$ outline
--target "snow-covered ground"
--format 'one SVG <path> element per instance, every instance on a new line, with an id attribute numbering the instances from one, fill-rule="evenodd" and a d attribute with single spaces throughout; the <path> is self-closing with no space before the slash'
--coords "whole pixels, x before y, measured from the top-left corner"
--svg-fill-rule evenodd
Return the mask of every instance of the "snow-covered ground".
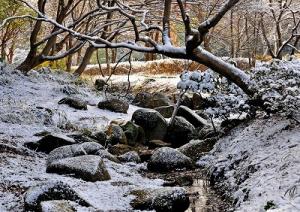
<path id="1" fill-rule="evenodd" d="M 91 88 L 83 84 L 68 74 L 64 73 L 57 73 L 53 74 L 32 72 L 25 76 L 10 67 L 0 68 L 0 143 L 18 147 L 21 151 L 24 150 L 23 142 L 39 140 L 34 134 L 44 131 L 69 134 L 86 130 L 95 130 L 103 128 L 112 120 L 119 119 L 129 120 L 136 107 L 130 106 L 128 114 L 115 113 L 99 109 L 95 106 L 89 106 L 87 111 L 76 110 L 71 108 L 66 105 L 59 105 L 58 101 L 64 97 L 69 96 L 62 91 L 66 90 L 79 91 L 74 96 L 87 101 L 94 105 L 103 98 L 103 94 L 97 92 Z M 23 195 L 27 188 L 47 181 L 61 181 L 67 183 L 86 199 L 96 208 L 103 210 L 130 210 L 130 201 L 134 198 L 128 193 L 134 189 L 140 189 L 154 187 L 160 187 L 163 182 L 162 180 L 152 180 L 142 177 L 138 172 L 139 169 L 145 169 L 144 165 L 117 164 L 109 161 L 105 161 L 107 167 L 112 179 L 108 181 L 92 183 L 70 177 L 59 175 L 46 173 L 46 161 L 47 155 L 42 153 L 38 153 L 26 149 L 25 154 L 19 154 L 8 152 L 0 152 L 0 211 L 22 211 L 23 203 Z"/>
<path id="2" fill-rule="evenodd" d="M 235 129 L 227 136 L 219 140 L 210 154 L 198 161 L 198 165 L 205 166 L 218 177 L 218 182 L 217 187 L 221 189 L 227 197 L 232 197 L 237 207 L 236 211 L 252 212 L 253 211 L 265 211 L 268 207 L 274 205 L 274 209 L 267 211 L 286 212 L 300 211 L 300 125 L 294 121 L 277 116 L 266 119 L 256 119 Z"/>
<path id="3" fill-rule="evenodd" d="M 81 81 L 66 73 L 59 72 L 50 74 L 46 71 L 39 72 L 31 71 L 28 77 L 11 68 L 0 65 L 0 144 L 6 144 L 19 148 L 22 153 L 0 152 L 0 211 L 21 211 L 24 193 L 28 187 L 50 180 L 59 180 L 68 184 L 84 197 L 96 208 L 104 210 L 131 210 L 130 203 L 133 197 L 127 194 L 133 189 L 159 187 L 163 184 L 162 180 L 152 180 L 142 177 L 138 172 L 145 165 L 121 164 L 105 161 L 112 179 L 105 182 L 92 183 L 81 180 L 59 175 L 46 173 L 46 155 L 25 149 L 23 143 L 29 141 L 34 141 L 40 139 L 33 134 L 45 131 L 68 134 L 90 130 L 96 131 L 105 127 L 111 120 L 120 119 L 128 120 L 137 108 L 130 105 L 128 114 L 120 114 L 98 109 L 96 105 L 103 97 L 103 93 L 96 91 Z M 287 107 L 283 114 L 264 118 L 258 118 L 236 128 L 228 135 L 219 140 L 214 149 L 206 156 L 199 160 L 198 164 L 207 168 L 218 177 L 217 185 L 224 194 L 234 200 L 236 207 L 236 211 L 264 211 L 269 208 L 274 211 L 300 211 L 300 139 L 299 112 L 299 80 L 298 76 L 300 68 L 299 62 L 276 64 L 271 68 L 267 65 L 263 65 L 255 70 L 265 73 L 259 78 L 261 87 L 265 86 L 265 90 L 261 90 L 270 103 L 283 102 Z M 159 91 L 174 92 L 179 77 L 173 76 L 168 77 L 135 75 L 131 78 L 133 86 L 142 87 L 148 91 Z M 64 105 L 59 105 L 58 101 L 67 96 L 68 92 L 77 97 L 90 103 L 87 111 L 76 110 Z M 114 82 L 126 82 L 126 76 L 118 76 L 113 78 Z M 269 81 L 271 75 L 279 79 Z M 288 77 L 291 70 L 294 79 Z M 165 91 L 170 85 L 171 91 Z"/>

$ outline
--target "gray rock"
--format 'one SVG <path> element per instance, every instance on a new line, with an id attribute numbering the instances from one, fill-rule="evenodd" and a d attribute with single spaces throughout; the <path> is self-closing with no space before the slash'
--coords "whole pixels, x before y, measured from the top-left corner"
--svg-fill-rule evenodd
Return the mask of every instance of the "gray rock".
<path id="1" fill-rule="evenodd" d="M 164 118 L 171 118 L 174 110 L 174 106 L 163 106 L 159 107 L 156 107 L 155 110 L 159 112 Z"/>
<path id="2" fill-rule="evenodd" d="M 113 112 L 126 113 L 128 113 L 127 112 L 129 108 L 129 104 L 126 102 L 122 100 L 116 99 L 109 99 L 111 100 L 106 100 L 98 103 L 98 108 L 103 109 L 109 110 Z"/>
<path id="3" fill-rule="evenodd" d="M 168 128 L 167 122 L 162 115 L 157 112 L 157 111 L 150 109 L 139 109 L 134 112 L 132 117 L 132 121 L 136 124 L 140 126 L 144 129 L 146 141 L 153 140 L 163 140 L 167 132 L 167 126 Z"/>
<path id="4" fill-rule="evenodd" d="M 192 124 L 188 122 L 185 118 L 177 116 L 178 117 L 175 117 L 173 124 L 168 126 L 168 129 L 167 134 L 165 139 L 166 141 L 171 143 L 173 147 L 179 147 L 187 143 L 194 138 L 195 128 Z"/>
<path id="5" fill-rule="evenodd" d="M 213 149 L 214 146 L 218 139 L 216 138 L 208 138 L 210 139 L 200 140 L 193 140 L 188 143 L 184 145 L 177 149 L 180 151 L 180 152 L 189 157 L 193 160 L 196 161 L 202 156 Z"/>
<path id="6" fill-rule="evenodd" d="M 43 137 L 43 138 L 38 141 L 34 142 L 28 142 L 24 144 L 27 147 L 33 150 L 43 152 L 48 153 L 57 148 L 63 146 L 69 145 L 76 144 L 76 141 L 73 139 L 64 135 L 54 134 L 50 134 Z"/>
<path id="7" fill-rule="evenodd" d="M 131 206 L 136 210 L 154 210 L 158 212 L 182 212 L 189 208 L 189 198 L 184 188 L 162 188 L 160 189 L 140 190 L 136 190 L 130 193 L 135 196 L 137 197 L 131 202 Z"/>
<path id="8" fill-rule="evenodd" d="M 161 172 L 174 171 L 172 170 L 187 168 L 192 168 L 193 166 L 192 160 L 188 157 L 186 156 L 182 153 L 175 149 L 168 147 L 164 147 L 154 151 L 153 155 L 151 157 L 149 162 L 147 166 L 150 171 Z"/>
<path id="9" fill-rule="evenodd" d="M 130 121 L 129 121 L 122 125 L 121 126 L 121 127 L 123 130 L 127 139 L 128 146 L 129 145 L 134 146 L 138 144 L 144 144 L 145 140 L 144 130 L 139 126 L 135 124 Z"/>
<path id="10" fill-rule="evenodd" d="M 80 110 L 87 110 L 87 102 L 81 100 L 77 98 L 71 98 L 67 97 L 62 99 L 57 103 L 60 104 L 65 104 L 73 108 Z"/>
<path id="11" fill-rule="evenodd" d="M 106 134 L 108 137 L 107 143 L 112 144 L 110 145 L 121 144 L 127 144 L 127 139 L 125 134 L 123 130 L 119 125 L 111 123 L 107 128 L 106 133 Z"/>
<path id="12" fill-rule="evenodd" d="M 40 206 L 41 208 L 41 212 L 76 212 L 76 210 L 73 205 L 76 204 L 77 203 L 73 203 L 73 204 L 69 201 L 63 200 L 51 200 L 49 201 L 45 201 L 41 202 Z"/>
<path id="13" fill-rule="evenodd" d="M 173 104 L 171 100 L 165 95 L 161 93 L 155 93 L 151 94 L 147 92 L 141 92 L 143 93 L 138 93 L 132 103 L 137 106 L 147 108 L 153 109 L 157 107 L 165 106 L 169 106 Z"/>
<path id="14" fill-rule="evenodd" d="M 66 158 L 54 161 L 47 166 L 47 168 L 46 172 L 50 173 L 67 174 L 71 174 L 75 177 L 76 177 L 80 178 L 86 181 L 92 181 L 90 182 L 101 181 L 109 180 L 111 179 L 109 174 L 101 157 L 97 156 L 89 155 L 83 155 L 85 156 L 80 156 L 72 158 Z"/>
<path id="15" fill-rule="evenodd" d="M 99 143 L 104 146 L 106 144 L 107 140 L 107 136 L 105 132 L 104 131 L 101 131 L 97 132 L 91 135 L 91 137 L 97 141 Z"/>
<path id="16" fill-rule="evenodd" d="M 105 86 L 107 85 L 106 81 L 102 79 L 97 79 L 95 82 L 95 86 L 96 90 L 101 91 L 103 91 Z"/>
<path id="17" fill-rule="evenodd" d="M 185 106 L 180 106 L 178 110 L 176 115 L 179 116 L 183 117 L 195 127 L 198 128 L 203 128 L 203 127 L 208 125 L 207 121 L 201 117 L 193 111 L 187 107 Z"/>
<path id="18" fill-rule="evenodd" d="M 39 211 L 41 210 L 40 205 L 40 203 L 44 201 L 55 200 L 68 200 L 73 201 L 79 204 L 80 205 L 88 207 L 91 205 L 81 197 L 69 186 L 61 182 L 48 182 L 46 183 L 38 186 L 30 187 L 26 192 L 24 198 L 24 203 L 25 211 Z"/>
<path id="19" fill-rule="evenodd" d="M 101 158 L 110 160 L 118 163 L 118 159 L 105 150 L 103 146 L 97 143 L 93 142 L 86 142 L 88 143 L 77 144 L 73 145 L 65 146 L 55 149 L 49 153 L 47 160 L 47 165 L 49 165 L 54 161 L 62 159 L 67 158 L 85 155 L 96 155 L 101 157 Z"/>
<path id="20" fill-rule="evenodd" d="M 129 151 L 131 152 L 128 152 L 118 157 L 118 159 L 122 162 L 130 162 L 139 163 L 141 162 L 141 158 L 140 158 L 138 153 L 134 151 Z"/>

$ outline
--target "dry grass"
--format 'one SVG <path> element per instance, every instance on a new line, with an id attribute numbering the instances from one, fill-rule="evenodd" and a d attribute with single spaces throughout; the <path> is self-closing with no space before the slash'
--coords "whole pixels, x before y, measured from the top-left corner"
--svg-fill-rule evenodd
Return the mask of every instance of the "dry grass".
<path id="1" fill-rule="evenodd" d="M 199 70 L 204 71 L 208 68 L 203 65 L 196 62 L 189 61 L 188 64 L 186 60 L 172 59 L 163 59 L 159 60 L 144 62 L 136 61 L 132 62 L 132 68 L 131 73 L 142 73 L 152 75 L 163 74 L 172 75 L 181 74 L 183 70 Z M 114 69 L 114 73 L 114 74 L 119 75 L 127 74 L 130 68 L 129 62 L 122 62 L 118 64 L 115 70 L 114 68 L 116 64 L 110 64 L 110 68 L 112 72 Z M 86 69 L 82 75 L 83 77 L 100 75 L 101 73 L 98 64 L 94 65 L 88 65 Z M 243 70 L 249 69 L 250 67 L 248 60 L 241 58 L 235 59 L 237 66 Z M 101 64 L 101 68 L 104 75 L 109 76 L 110 72 L 106 64 Z M 71 69 L 75 70 L 77 67 L 75 66 Z M 267 58 L 262 58 L 265 59 Z"/>
<path id="2" fill-rule="evenodd" d="M 132 62 L 132 68 L 131 73 L 140 73 L 142 72 L 148 74 L 169 74 L 171 75 L 176 74 L 180 74 L 184 70 L 187 68 L 186 62 L 184 60 L 166 59 L 164 60 L 159 60 L 144 62 Z M 89 65 L 83 74 L 83 76 L 89 76 L 100 75 L 99 65 Z M 127 74 L 129 70 L 130 66 L 129 62 L 121 62 L 115 70 L 114 74 Z M 207 68 L 203 65 L 198 64 L 198 63 L 193 62 L 188 64 L 189 69 L 192 70 L 206 70 Z M 102 64 L 101 67 L 102 70 L 105 75 L 109 75 L 109 71 L 106 64 Z M 116 64 L 111 64 L 111 69 L 113 69 L 115 65 Z M 73 67 L 74 70 L 77 67 Z"/>

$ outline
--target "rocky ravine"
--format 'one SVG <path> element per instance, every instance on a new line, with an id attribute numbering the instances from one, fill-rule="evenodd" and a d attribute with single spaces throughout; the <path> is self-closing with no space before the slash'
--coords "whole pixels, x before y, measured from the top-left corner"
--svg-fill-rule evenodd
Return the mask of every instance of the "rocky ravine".
<path id="1" fill-rule="evenodd" d="M 217 126 L 217 133 L 201 113 L 197 114 L 186 106 L 180 108 L 172 126 L 168 119 L 173 104 L 166 96 L 159 94 L 141 94 L 133 102 L 141 107 L 149 107 L 153 109 L 142 109 L 128 104 L 125 99 L 112 98 L 104 99 L 102 91 L 97 91 L 80 81 L 65 73 L 52 73 L 45 69 L 38 71 L 31 71 L 28 76 L 24 76 L 11 67 L 1 67 L 0 78 L 1 99 L 0 124 L 0 169 L 1 173 L 0 200 L 0 211 L 77 211 L 145 210 L 168 211 L 183 211 L 188 208 L 191 201 L 202 198 L 209 205 L 193 203 L 191 211 L 228 211 L 228 206 L 218 199 L 200 196 L 211 193 L 216 198 L 216 194 L 193 188 L 195 179 L 199 177 L 198 173 L 206 173 L 211 184 L 230 200 L 235 209 L 241 211 L 265 210 L 284 211 L 297 211 L 299 206 L 299 195 L 297 189 L 299 185 L 299 159 L 298 155 L 299 139 L 299 129 L 298 116 L 291 119 L 280 117 L 261 118 L 244 123 L 240 119 Z"/>
<path id="2" fill-rule="evenodd" d="M 0 199 L 0 211 L 60 211 L 131 210 L 135 209 L 165 211 L 183 211 L 189 207 L 189 194 L 185 188 L 175 187 L 181 184 L 165 185 L 163 180 L 146 178 L 144 173 L 149 169 L 155 172 L 167 172 L 179 169 L 190 169 L 194 167 L 194 161 L 179 151 L 171 147 L 179 147 L 176 143 L 168 143 L 161 141 L 171 133 L 187 133 L 192 136 L 194 127 L 186 120 L 181 117 L 171 129 L 167 120 L 154 109 L 139 109 L 121 100 L 113 98 L 108 101 L 103 99 L 103 93 L 97 91 L 80 81 L 65 73 L 52 73 L 48 70 L 32 71 L 26 77 L 10 66 L 1 66 L 0 83 L 1 88 L 0 137 L 1 142 L 0 151 L 1 174 Z M 152 161 L 147 165 L 144 161 Z"/>

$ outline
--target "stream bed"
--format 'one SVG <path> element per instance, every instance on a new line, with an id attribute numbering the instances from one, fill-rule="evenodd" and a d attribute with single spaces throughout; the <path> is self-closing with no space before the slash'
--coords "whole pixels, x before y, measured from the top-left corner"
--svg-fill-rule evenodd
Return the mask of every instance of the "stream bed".
<path id="1" fill-rule="evenodd" d="M 197 169 L 194 170 L 182 171 L 177 171 L 169 173 L 146 173 L 146 176 L 150 178 L 159 178 L 165 180 L 164 186 L 177 186 L 184 187 L 187 191 L 190 201 L 190 206 L 186 212 L 219 212 L 230 211 L 230 204 L 225 200 L 210 186 L 209 181 L 203 170 Z"/>

